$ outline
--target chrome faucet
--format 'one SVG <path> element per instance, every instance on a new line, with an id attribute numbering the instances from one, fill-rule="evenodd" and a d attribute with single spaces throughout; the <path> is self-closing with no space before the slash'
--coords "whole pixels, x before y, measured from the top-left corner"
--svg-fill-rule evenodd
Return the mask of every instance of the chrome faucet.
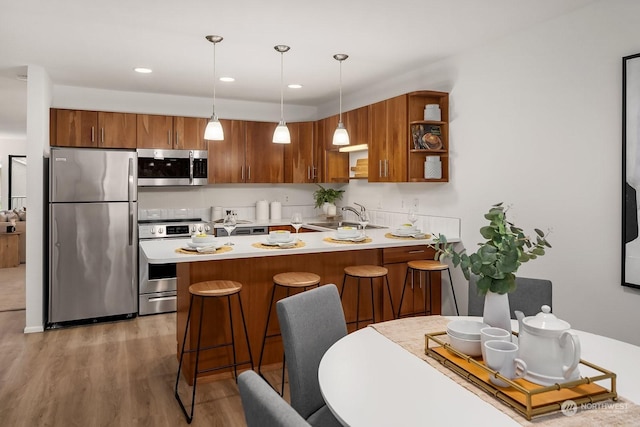
<path id="1" fill-rule="evenodd" d="M 360 207 L 360 211 L 350 206 L 345 206 L 340 209 L 343 211 L 350 211 L 354 213 L 359 219 L 361 215 L 361 214 L 365 212 L 366 212 L 366 208 L 362 205 L 357 203 L 353 203 L 356 205 Z"/>

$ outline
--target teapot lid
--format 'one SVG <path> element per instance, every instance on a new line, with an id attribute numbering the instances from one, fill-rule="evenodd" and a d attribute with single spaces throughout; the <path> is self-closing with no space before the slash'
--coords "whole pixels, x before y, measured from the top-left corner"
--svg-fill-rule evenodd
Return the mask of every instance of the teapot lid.
<path id="1" fill-rule="evenodd" d="M 562 331 L 570 329 L 570 324 L 564 320 L 558 319 L 555 315 L 551 313 L 551 308 L 547 305 L 543 305 L 540 312 L 534 316 L 525 318 L 523 321 L 529 327 L 542 330 L 555 331 Z"/>

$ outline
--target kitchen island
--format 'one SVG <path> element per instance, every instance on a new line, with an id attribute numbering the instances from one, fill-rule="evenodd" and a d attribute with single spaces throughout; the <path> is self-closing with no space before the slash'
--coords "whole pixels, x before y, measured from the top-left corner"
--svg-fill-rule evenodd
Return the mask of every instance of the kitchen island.
<path id="1" fill-rule="evenodd" d="M 302 246 L 294 248 L 265 248 L 255 244 L 266 241 L 267 236 L 232 236 L 231 240 L 234 244 L 231 250 L 205 254 L 198 253 L 184 254 L 175 251 L 186 246 L 190 239 L 174 239 L 140 241 L 141 253 L 152 264 L 177 263 L 177 307 L 176 348 L 179 355 L 189 306 L 189 285 L 200 281 L 219 279 L 234 280 L 244 284 L 241 293 L 253 359 L 257 362 L 262 342 L 272 286 L 272 279 L 275 274 L 288 271 L 309 271 L 321 276 L 321 284 L 334 283 L 341 289 L 344 268 L 350 265 L 366 264 L 383 265 L 388 268 L 394 307 L 392 308 L 385 290 L 379 280 L 375 283 L 374 298 L 376 321 L 391 320 L 400 299 L 407 261 L 418 259 L 432 259 L 435 251 L 428 246 L 433 241 L 429 239 L 397 238 L 388 238 L 389 229 L 373 229 L 366 232 L 371 241 L 358 243 L 350 242 L 330 243 L 325 240 L 335 236 L 335 231 L 324 231 L 301 233 Z M 228 315 L 222 301 L 208 301 L 203 324 L 203 347 L 229 339 Z M 270 339 L 266 345 L 263 363 L 282 363 L 282 345 L 280 339 Z M 229 350 L 219 349 L 201 355 L 200 363 L 203 368 L 227 363 Z M 347 322 L 355 318 L 356 296 L 356 286 L 348 286 L 344 293 L 343 304 Z M 427 302 L 432 314 L 440 314 L 441 288 L 437 285 L 432 287 L 431 300 Z M 363 283 L 360 295 L 361 317 L 370 317 L 370 295 Z M 235 336 L 240 360 L 245 360 L 248 356 L 241 328 L 235 325 Z M 411 297 L 406 295 L 403 307 L 423 308 L 422 291 L 415 291 Z M 193 359 L 185 357 L 184 371 L 186 379 L 192 382 L 194 355 Z M 197 331 L 190 331 L 187 340 L 187 349 L 196 348 Z M 233 303 L 234 319 L 241 319 L 238 305 Z M 277 332 L 277 323 L 272 320 L 269 333 Z M 439 285 L 441 276 L 437 273 L 432 276 L 433 282 Z M 195 306 L 192 316 L 199 316 L 200 306 Z M 228 238 L 224 237 L 217 240 L 227 242 Z M 286 295 L 277 295 L 280 299 Z"/>

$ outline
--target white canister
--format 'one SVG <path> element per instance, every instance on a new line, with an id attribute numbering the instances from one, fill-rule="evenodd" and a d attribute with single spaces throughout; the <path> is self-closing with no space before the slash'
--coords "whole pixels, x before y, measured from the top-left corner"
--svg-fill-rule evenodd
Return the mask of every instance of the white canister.
<path id="1" fill-rule="evenodd" d="M 266 200 L 260 200 L 256 202 L 256 213 L 255 217 L 257 221 L 265 221 L 269 219 L 269 202 Z"/>
<path id="2" fill-rule="evenodd" d="M 276 219 L 277 220 L 281 219 L 281 203 L 277 201 L 273 201 L 275 202 L 271 202 L 270 208 L 271 218 L 272 220 Z"/>
<path id="3" fill-rule="evenodd" d="M 220 207 L 214 206 L 213 208 L 212 206 L 211 220 L 214 221 L 222 219 L 223 217 L 222 207 Z"/>
<path id="4" fill-rule="evenodd" d="M 424 164 L 424 179 L 442 179 L 442 164 L 439 156 L 426 156 L 426 160 Z"/>
<path id="5" fill-rule="evenodd" d="M 441 112 L 440 108 L 438 104 L 428 104 L 425 106 L 424 113 L 424 120 L 427 121 L 441 121 Z"/>

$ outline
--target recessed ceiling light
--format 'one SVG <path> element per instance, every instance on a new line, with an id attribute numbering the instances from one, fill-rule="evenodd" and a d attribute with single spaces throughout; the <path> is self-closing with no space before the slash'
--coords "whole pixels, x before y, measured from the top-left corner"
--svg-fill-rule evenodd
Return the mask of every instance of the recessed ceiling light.
<path id="1" fill-rule="evenodd" d="M 139 73 L 145 74 L 152 73 L 152 70 L 149 68 L 139 67 L 137 67 L 133 70 Z"/>
<path id="2" fill-rule="evenodd" d="M 235 78 L 231 77 L 220 77 L 220 79 L 219 80 L 223 82 L 234 82 L 235 80 Z"/>
<path id="3" fill-rule="evenodd" d="M 298 89 L 302 88 L 302 85 L 300 84 L 290 84 L 289 83 L 288 88 L 294 89 Z"/>

